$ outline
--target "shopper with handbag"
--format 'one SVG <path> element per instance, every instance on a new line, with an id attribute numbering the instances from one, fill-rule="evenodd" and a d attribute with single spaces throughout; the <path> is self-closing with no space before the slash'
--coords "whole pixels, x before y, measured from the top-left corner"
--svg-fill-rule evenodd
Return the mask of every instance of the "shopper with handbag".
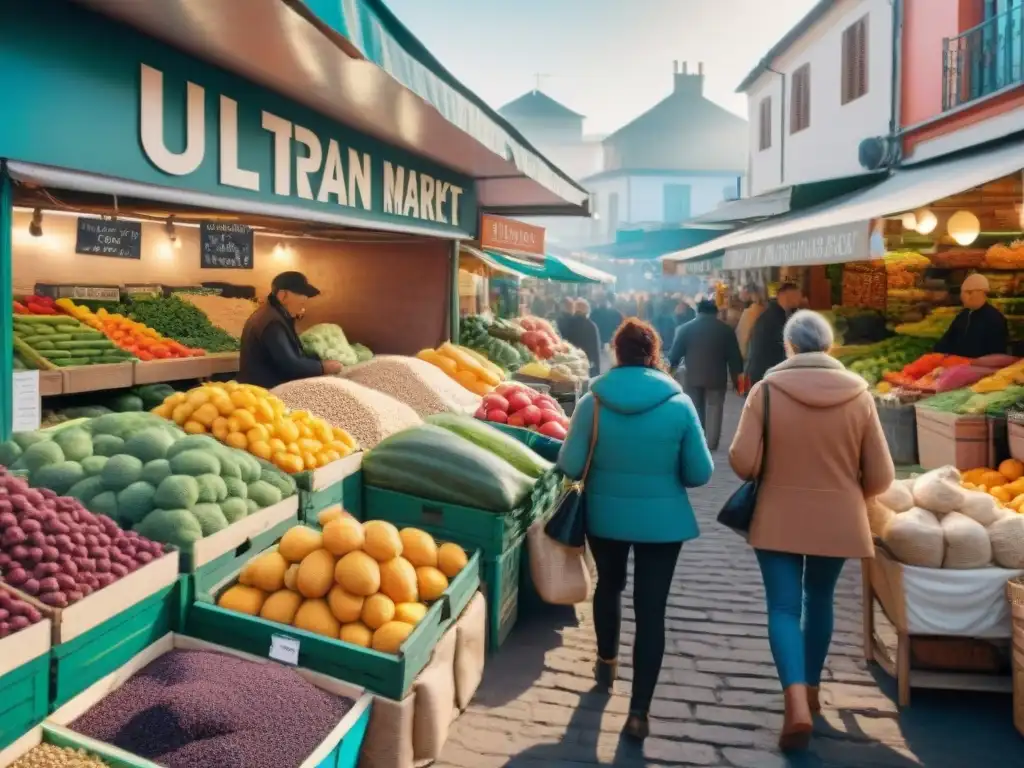
<path id="1" fill-rule="evenodd" d="M 648 713 L 661 667 L 664 650 L 666 604 L 682 543 L 700 535 L 686 489 L 701 486 L 710 480 L 714 466 L 695 408 L 678 383 L 662 369 L 662 350 L 656 329 L 635 318 L 628 318 L 613 337 L 615 368 L 592 382 L 590 390 L 577 405 L 557 463 L 569 478 L 584 479 L 583 504 L 587 540 L 596 564 L 598 581 L 592 602 L 599 654 L 594 673 L 599 686 L 609 691 L 616 677 L 621 615 L 621 595 L 626 585 L 629 554 L 634 551 L 634 582 L 633 597 L 636 627 L 631 704 L 624 733 L 640 740 L 649 734 Z"/>
<path id="2" fill-rule="evenodd" d="M 773 367 L 749 392 L 730 451 L 730 466 L 746 482 L 723 509 L 718 520 L 737 530 L 747 530 L 762 573 L 767 604 L 769 641 L 785 698 L 785 715 L 779 745 L 785 751 L 807 748 L 811 734 L 813 714 L 820 711 L 818 688 L 832 636 L 834 591 L 846 559 L 871 558 L 874 553 L 865 500 L 885 491 L 894 480 L 894 468 L 868 384 L 828 354 L 834 340 L 829 322 L 813 311 L 796 312 L 785 324 L 783 336 L 787 360 Z"/>

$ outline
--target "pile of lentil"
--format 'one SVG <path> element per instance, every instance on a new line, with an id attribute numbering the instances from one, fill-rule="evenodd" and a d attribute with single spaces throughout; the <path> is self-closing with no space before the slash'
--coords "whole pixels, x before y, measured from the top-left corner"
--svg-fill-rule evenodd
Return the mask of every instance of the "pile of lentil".
<path id="1" fill-rule="evenodd" d="M 213 651 L 173 650 L 153 661 L 70 725 L 71 729 L 171 768 L 298 768 L 343 718 L 354 702 L 318 689 L 291 669 L 276 664 L 256 662 Z"/>
<path id="2" fill-rule="evenodd" d="M 345 378 L 388 395 L 408 405 L 422 418 L 442 412 L 463 413 L 473 413 L 480 405 L 483 398 L 470 392 L 436 366 L 416 358 L 396 356 L 378 356 L 367 362 L 345 369 L 340 375 Z"/>
<path id="3" fill-rule="evenodd" d="M 353 436 L 364 450 L 369 450 L 391 435 L 422 424 L 422 420 L 413 409 L 404 403 L 378 391 L 346 379 L 335 377 L 318 377 L 288 382 L 273 389 L 272 394 L 278 397 L 292 410 L 305 410 L 346 431 Z"/>
<path id="4" fill-rule="evenodd" d="M 109 764 L 81 748 L 63 747 L 47 743 L 42 743 L 32 749 L 10 765 L 10 768 L 109 768 Z"/>

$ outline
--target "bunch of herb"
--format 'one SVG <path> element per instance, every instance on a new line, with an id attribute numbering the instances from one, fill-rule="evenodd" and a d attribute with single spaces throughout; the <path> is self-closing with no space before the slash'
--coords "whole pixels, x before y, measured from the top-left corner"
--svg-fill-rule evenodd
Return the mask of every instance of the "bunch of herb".
<path id="1" fill-rule="evenodd" d="M 115 311 L 123 314 L 190 348 L 199 348 L 211 352 L 230 352 L 239 350 L 239 341 L 228 333 L 214 325 L 206 315 L 195 306 L 174 296 L 148 299 L 118 306 Z"/>

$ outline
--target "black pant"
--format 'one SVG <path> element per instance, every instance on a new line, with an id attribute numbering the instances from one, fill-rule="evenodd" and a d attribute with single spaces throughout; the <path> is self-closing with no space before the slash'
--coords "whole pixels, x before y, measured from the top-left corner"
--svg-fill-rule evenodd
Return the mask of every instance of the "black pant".
<path id="1" fill-rule="evenodd" d="M 618 658 L 621 617 L 621 594 L 626 585 L 628 560 L 631 547 L 635 551 L 633 600 L 636 629 L 633 657 L 634 672 L 630 711 L 646 714 L 649 710 L 662 664 L 665 642 L 665 617 L 667 600 L 682 542 L 656 543 L 634 543 L 588 536 L 588 541 L 597 567 L 598 579 L 593 600 L 593 609 L 599 658 L 611 662 Z"/>

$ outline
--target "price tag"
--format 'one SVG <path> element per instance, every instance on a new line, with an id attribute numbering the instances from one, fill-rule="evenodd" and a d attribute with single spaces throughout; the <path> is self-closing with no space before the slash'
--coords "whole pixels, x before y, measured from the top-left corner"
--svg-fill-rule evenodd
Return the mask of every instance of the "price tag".
<path id="1" fill-rule="evenodd" d="M 274 634 L 271 638 L 271 646 L 268 654 L 270 658 L 280 662 L 294 666 L 297 666 L 299 661 L 300 641 L 297 639 L 282 635 Z"/>
<path id="2" fill-rule="evenodd" d="M 12 390 L 12 432 L 22 432 L 39 430 L 41 423 L 41 408 L 39 371 L 15 371 L 13 375 Z"/>

